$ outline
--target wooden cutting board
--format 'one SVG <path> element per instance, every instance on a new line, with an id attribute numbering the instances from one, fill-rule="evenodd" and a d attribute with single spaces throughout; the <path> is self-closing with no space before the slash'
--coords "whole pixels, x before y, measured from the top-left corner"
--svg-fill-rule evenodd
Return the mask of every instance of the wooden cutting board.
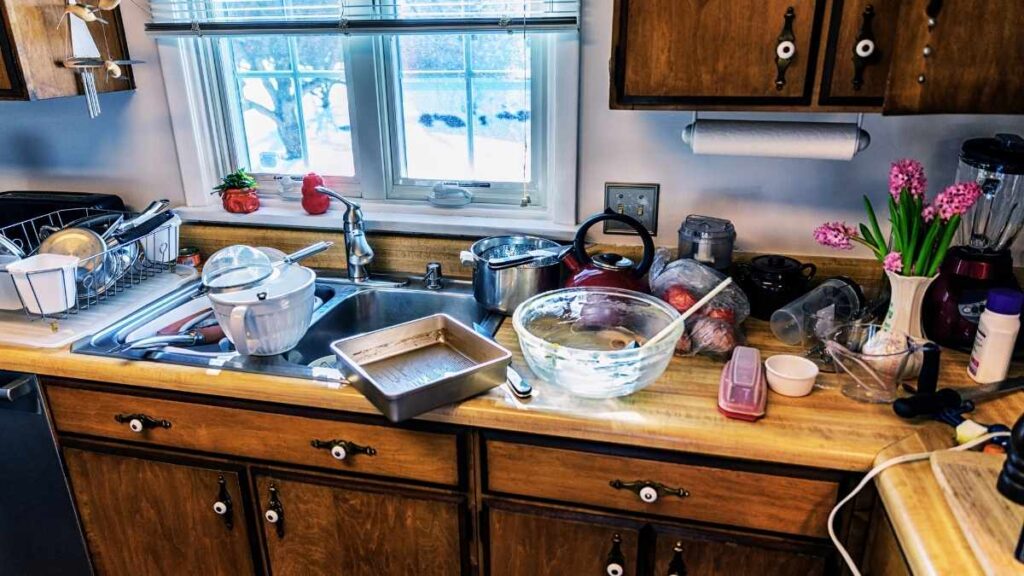
<path id="1" fill-rule="evenodd" d="M 1003 497 L 996 489 L 996 481 L 1006 456 L 969 452 L 938 452 L 931 456 L 932 470 L 959 525 L 984 572 L 991 576 L 999 576 L 1024 573 L 1024 564 L 1018 563 L 1013 555 L 1024 521 L 1024 506 L 1018 505 Z"/>

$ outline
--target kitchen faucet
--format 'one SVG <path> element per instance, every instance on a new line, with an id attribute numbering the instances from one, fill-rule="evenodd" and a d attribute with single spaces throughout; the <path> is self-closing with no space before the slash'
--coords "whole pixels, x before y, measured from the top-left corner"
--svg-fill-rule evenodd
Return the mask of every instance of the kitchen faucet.
<path id="1" fill-rule="evenodd" d="M 374 253 L 368 242 L 365 232 L 364 221 L 360 206 L 332 190 L 323 186 L 317 186 L 317 191 L 340 201 L 347 207 L 343 216 L 344 224 L 344 236 L 346 251 L 346 269 L 349 280 L 356 282 L 364 282 L 369 280 L 369 273 L 366 267 L 373 261 Z"/>

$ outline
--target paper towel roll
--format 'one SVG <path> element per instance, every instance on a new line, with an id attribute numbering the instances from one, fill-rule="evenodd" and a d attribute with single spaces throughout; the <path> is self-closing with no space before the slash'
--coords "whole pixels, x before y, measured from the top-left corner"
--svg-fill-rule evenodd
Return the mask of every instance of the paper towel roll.
<path id="1" fill-rule="evenodd" d="M 700 119 L 685 128 L 682 137 L 695 154 L 712 155 L 751 156 L 837 160 L 849 160 L 870 144 L 870 135 L 856 124 L 847 123 L 707 120 Z"/>

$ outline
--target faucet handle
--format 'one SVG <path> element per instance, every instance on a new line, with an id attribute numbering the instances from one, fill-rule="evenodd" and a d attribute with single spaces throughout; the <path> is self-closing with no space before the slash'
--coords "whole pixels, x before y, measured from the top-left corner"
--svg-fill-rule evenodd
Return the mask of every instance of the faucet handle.
<path id="1" fill-rule="evenodd" d="M 324 186 L 316 186 L 316 191 L 342 202 L 349 209 L 360 209 L 360 206 L 356 203 L 348 199 L 339 193 Z"/>

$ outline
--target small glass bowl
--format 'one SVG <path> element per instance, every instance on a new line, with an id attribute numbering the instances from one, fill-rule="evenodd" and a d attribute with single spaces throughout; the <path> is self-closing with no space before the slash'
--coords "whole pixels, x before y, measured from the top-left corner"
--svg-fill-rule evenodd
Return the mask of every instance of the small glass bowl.
<path id="1" fill-rule="evenodd" d="M 881 325 L 853 323 L 841 326 L 830 334 L 825 343 L 825 348 L 844 376 L 842 391 L 844 395 L 860 401 L 874 403 L 891 403 L 899 397 L 901 379 L 905 376 L 908 362 L 917 350 L 917 346 L 907 334 L 899 331 L 885 330 Z"/>
<path id="2" fill-rule="evenodd" d="M 631 394 L 653 383 L 667 368 L 684 328 L 681 324 L 669 337 L 650 347 L 628 348 L 634 340 L 642 344 L 654 336 L 679 316 L 678 312 L 660 299 L 634 291 L 611 288 L 580 287 L 557 290 L 534 296 L 519 306 L 513 316 L 513 325 L 528 365 L 538 377 L 577 396 L 589 398 L 611 398 Z"/>

